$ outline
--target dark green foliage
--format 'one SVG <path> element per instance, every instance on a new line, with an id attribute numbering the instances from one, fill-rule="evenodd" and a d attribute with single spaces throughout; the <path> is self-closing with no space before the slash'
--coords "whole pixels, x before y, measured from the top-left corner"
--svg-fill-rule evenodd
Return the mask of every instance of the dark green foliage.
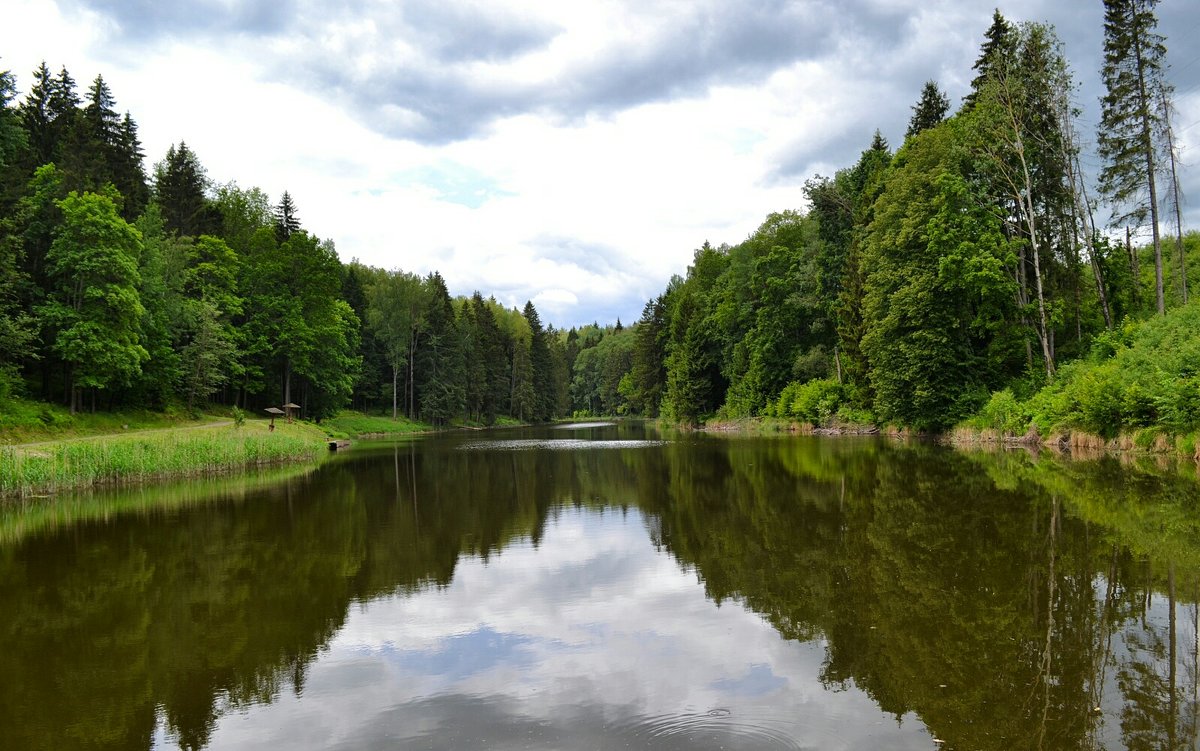
<path id="1" fill-rule="evenodd" d="M 171 145 L 163 161 L 155 167 L 154 197 L 161 209 L 165 230 L 181 235 L 192 236 L 219 231 L 217 211 L 210 208 L 207 197 L 209 180 L 195 153 L 182 140 L 178 146 Z"/>
<path id="2" fill-rule="evenodd" d="M 987 366 L 989 350 L 1010 313 L 1015 296 L 1011 277 L 1006 272 L 1013 255 L 1011 243 L 1004 237 L 1000 223 L 960 175 L 967 155 L 960 147 L 953 122 L 922 133 L 906 143 L 880 197 L 864 248 L 864 319 L 867 330 L 862 342 L 875 395 L 875 408 L 882 419 L 930 431 L 945 428 L 974 411 L 986 396 L 994 373 Z"/>
<path id="3" fill-rule="evenodd" d="M 539 315 L 531 301 L 527 301 L 523 313 L 530 330 L 529 350 L 532 388 L 534 397 L 534 403 L 531 418 L 534 422 L 544 422 L 550 420 L 557 413 L 558 401 L 554 373 L 554 362 L 551 354 L 549 338 L 541 323 Z"/>
<path id="4" fill-rule="evenodd" d="M 423 328 L 416 351 L 418 379 L 416 386 L 419 396 L 419 415 L 421 419 L 436 425 L 443 425 L 462 413 L 466 405 L 466 364 L 462 344 L 462 339 L 452 302 L 443 279 L 436 271 L 424 281 L 427 298 Z"/>
<path id="5" fill-rule="evenodd" d="M 0 176 L 2 176 L 8 167 L 14 165 L 27 148 L 28 142 L 26 131 L 22 127 L 20 111 L 11 105 L 16 97 L 16 78 L 10 71 L 0 69 Z"/>
<path id="6" fill-rule="evenodd" d="M 919 101 L 912 107 L 913 113 L 906 132 L 906 139 L 939 124 L 945 119 L 950 107 L 949 99 L 938 87 L 936 81 L 929 80 L 924 85 Z"/>
<path id="7" fill-rule="evenodd" d="M 657 417 L 666 385 L 666 349 L 669 332 L 666 314 L 666 293 L 646 303 L 641 317 L 633 329 L 635 339 L 630 370 L 619 385 L 632 412 L 650 417 Z"/>
<path id="8" fill-rule="evenodd" d="M 1100 190 L 1112 206 L 1112 226 L 1149 226 L 1152 234 L 1157 309 L 1160 314 L 1165 312 L 1164 275 L 1159 228 L 1158 170 L 1162 160 L 1162 135 L 1173 89 L 1166 80 L 1165 38 L 1156 31 L 1157 21 L 1153 11 L 1159 0 L 1105 0 L 1105 57 L 1101 73 L 1106 87 L 1097 137 L 1098 150 L 1104 162 L 1100 177 Z"/>
<path id="9" fill-rule="evenodd" d="M 968 110 L 973 107 L 982 88 L 993 75 L 997 64 L 1014 58 L 1017 47 L 1016 29 L 1004 17 L 997 8 L 993 15 L 992 24 L 986 32 L 979 56 L 971 68 L 977 73 L 971 84 L 971 92 L 964 98 L 963 109 Z"/>
<path id="10" fill-rule="evenodd" d="M 282 243 L 288 240 L 301 227 L 298 215 L 298 211 L 293 200 L 288 192 L 284 191 L 279 203 L 274 210 L 274 216 L 277 239 Z"/>

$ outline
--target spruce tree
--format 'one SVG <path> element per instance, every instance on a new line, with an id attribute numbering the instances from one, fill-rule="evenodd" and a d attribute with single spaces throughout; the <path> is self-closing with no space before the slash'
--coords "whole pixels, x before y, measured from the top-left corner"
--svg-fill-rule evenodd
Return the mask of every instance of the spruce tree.
<path id="1" fill-rule="evenodd" d="M 25 148 L 27 143 L 26 135 L 21 126 L 19 111 L 11 105 L 16 96 L 16 77 L 9 71 L 0 71 L 0 170 L 14 164 Z"/>
<path id="2" fill-rule="evenodd" d="M 964 98 L 963 109 L 969 109 L 973 107 L 981 90 L 992 75 L 997 61 L 1010 60 L 1015 57 L 1018 44 L 1016 30 L 1004 17 L 997 8 L 993 15 L 992 23 L 985 35 L 985 39 L 978 57 L 972 68 L 977 73 L 971 84 L 971 92 Z"/>
<path id="3" fill-rule="evenodd" d="M 155 167 L 155 198 L 161 209 L 165 230 L 184 236 L 195 236 L 216 230 L 216 222 L 209 209 L 206 196 L 209 186 L 209 181 L 198 157 L 182 140 L 178 146 L 170 146 L 164 160 Z"/>
<path id="4" fill-rule="evenodd" d="M 530 346 L 530 360 L 534 398 L 534 410 L 531 416 L 534 422 L 546 422 L 552 418 L 556 410 L 557 396 L 555 388 L 553 365 L 547 336 L 535 307 L 531 301 L 527 301 L 523 314 L 530 328 L 531 333 Z"/>
<path id="5" fill-rule="evenodd" d="M 294 233 L 298 231 L 301 227 L 297 209 L 293 200 L 289 193 L 285 189 L 279 203 L 275 208 L 274 213 L 277 238 L 280 242 L 285 242 Z"/>
<path id="6" fill-rule="evenodd" d="M 44 60 L 33 74 L 33 83 L 19 109 L 20 120 L 28 137 L 33 167 L 40 166 L 54 161 L 57 143 L 52 125 L 54 117 L 50 102 L 55 82 Z"/>
<path id="7" fill-rule="evenodd" d="M 111 164 L 114 184 L 125 199 L 122 214 L 129 221 L 142 214 L 149 200 L 149 191 L 144 164 L 144 154 L 137 132 L 137 126 L 127 111 L 120 124 Z"/>
<path id="8" fill-rule="evenodd" d="M 1151 229 L 1155 261 L 1156 303 L 1159 314 L 1165 313 L 1162 253 L 1159 226 L 1158 188 L 1156 180 L 1161 146 L 1157 135 L 1163 132 L 1164 108 L 1169 106 L 1172 90 L 1165 78 L 1165 38 L 1156 32 L 1157 21 L 1154 12 L 1158 0 L 1105 0 L 1104 61 L 1101 73 L 1105 84 L 1097 142 L 1104 165 L 1100 175 L 1100 189 L 1113 208 L 1112 226 L 1143 226 L 1148 222 Z"/>
<path id="9" fill-rule="evenodd" d="M 949 99 L 938 87 L 936 81 L 930 80 L 924 84 L 920 100 L 912 108 L 913 114 L 906 132 L 906 138 L 910 138 L 920 132 L 936 126 L 944 120 L 949 109 Z"/>

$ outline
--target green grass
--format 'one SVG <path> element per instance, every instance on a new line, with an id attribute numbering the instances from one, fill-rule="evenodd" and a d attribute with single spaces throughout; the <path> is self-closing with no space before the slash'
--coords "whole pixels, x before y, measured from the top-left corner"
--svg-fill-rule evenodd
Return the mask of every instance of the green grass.
<path id="1" fill-rule="evenodd" d="M 323 432 L 309 425 L 280 423 L 274 432 L 269 432 L 266 421 L 253 420 L 239 428 L 229 425 L 149 431 L 134 435 L 112 435 L 0 447 L 0 495 L 24 496 L 53 493 L 75 488 L 213 473 L 241 467 L 303 461 L 315 461 L 328 451 Z"/>
<path id="2" fill-rule="evenodd" d="M 320 426 L 332 437 L 358 437 L 366 435 L 400 435 L 432 431 L 433 427 L 425 423 L 410 420 L 404 417 L 394 419 L 389 416 L 369 415 L 355 411 L 343 410 L 334 417 L 323 420 Z"/>
<path id="3" fill-rule="evenodd" d="M 206 415 L 196 419 L 177 411 L 155 412 L 143 410 L 125 410 L 116 412 L 78 413 L 72 416 L 67 409 L 59 405 L 12 398 L 0 399 L 0 445 L 82 437 L 148 429 L 155 429 L 196 425 L 230 418 L 213 415 Z"/>

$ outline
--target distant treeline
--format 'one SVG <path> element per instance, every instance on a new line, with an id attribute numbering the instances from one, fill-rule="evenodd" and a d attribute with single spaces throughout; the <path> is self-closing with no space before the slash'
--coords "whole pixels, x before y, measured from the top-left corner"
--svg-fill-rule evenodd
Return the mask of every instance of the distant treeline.
<path id="1" fill-rule="evenodd" d="M 43 64 L 19 104 L 13 74 L 0 75 L 0 396 L 13 392 L 82 407 L 200 405 L 211 402 L 254 408 L 294 401 L 318 419 L 345 406 L 390 411 L 439 424 L 461 419 L 541 421 L 573 413 L 661 416 L 680 422 L 768 415 L 819 422 L 838 418 L 940 431 L 980 412 L 996 392 L 1021 403 L 1058 378 L 1063 363 L 1088 356 L 1098 338 L 1102 355 L 1137 339 L 1126 324 L 1187 305 L 1189 269 L 1200 268 L 1200 235 L 1183 233 L 1165 39 L 1155 31 L 1154 0 L 1106 0 L 1104 98 L 1096 139 L 1102 163 L 1095 197 L 1081 157 L 1074 80 L 1061 42 L 1049 25 L 1010 22 L 996 11 L 976 62 L 971 90 L 956 113 L 933 80 L 925 85 L 898 151 L 877 133 L 856 164 L 805 183 L 808 211 L 774 213 L 742 244 L 696 249 L 692 265 L 646 306 L 637 323 L 559 330 L 542 323 L 532 303 L 517 312 L 482 296 L 452 299 L 443 278 L 340 262 L 332 244 L 305 232 L 290 194 L 273 203 L 261 190 L 210 182 L 196 154 L 181 141 L 146 176 L 135 121 L 117 114 L 113 96 L 99 75 L 81 100 L 66 69 L 54 76 Z M 1200 405 L 1180 404 L 1197 375 L 1184 364 L 1165 374 L 1146 366 L 1157 391 L 1113 381 L 1102 404 L 1124 425 L 1152 424 L 1169 411 L 1174 429 L 1200 426 Z M 1055 410 L 1004 407 L 1008 428 L 1031 414 L 1076 414 L 1061 399 Z M 1098 222 L 1099 198 L 1109 212 Z"/>

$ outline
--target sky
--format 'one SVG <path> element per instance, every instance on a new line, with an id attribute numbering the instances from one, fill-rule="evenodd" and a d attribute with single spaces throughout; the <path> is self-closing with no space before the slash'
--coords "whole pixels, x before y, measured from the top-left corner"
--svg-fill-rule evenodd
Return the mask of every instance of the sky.
<path id="1" fill-rule="evenodd" d="M 924 80 L 935 79 L 957 107 L 973 76 L 971 68 L 996 5 L 1009 20 L 1053 23 L 1079 82 L 1082 134 L 1092 140 L 1099 109 L 1103 8 L 1101 0 L 510 0 L 194 0 L 8 0 L 0 33 L 0 68 L 14 71 L 22 95 L 42 60 L 54 71 L 65 65 L 84 91 L 98 73 L 138 124 L 149 167 L 181 140 L 196 152 L 213 182 L 263 188 L 275 201 L 287 189 L 307 230 L 334 242 L 342 259 L 423 274 L 440 270 L 454 295 L 480 291 L 511 307 L 532 299 L 543 319 L 559 327 L 636 320 L 646 301 L 661 292 L 704 242 L 737 244 L 772 212 L 804 208 L 803 182 L 852 164 L 877 130 L 898 147 Z M 1188 42 L 1200 35 L 1200 5 L 1193 0 L 1163 0 L 1157 8 L 1176 92 L 1184 199 L 1200 195 L 1200 171 L 1193 167 L 1200 142 L 1200 49 Z M 1185 226 L 1196 227 L 1200 208 L 1186 204 Z"/>

